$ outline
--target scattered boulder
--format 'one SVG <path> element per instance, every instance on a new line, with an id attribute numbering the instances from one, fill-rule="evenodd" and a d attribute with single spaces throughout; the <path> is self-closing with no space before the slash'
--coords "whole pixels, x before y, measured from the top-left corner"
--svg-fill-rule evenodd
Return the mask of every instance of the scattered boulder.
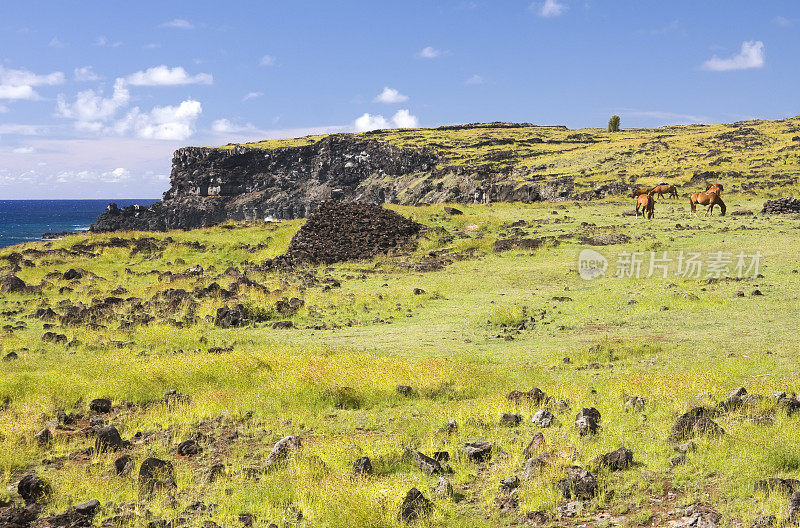
<path id="1" fill-rule="evenodd" d="M 462 211 L 456 208 L 448 206 L 444 206 L 446 207 L 443 207 L 444 212 L 450 215 L 463 215 Z"/>
<path id="2" fill-rule="evenodd" d="M 196 455 L 202 452 L 202 449 L 198 443 L 195 440 L 191 439 L 182 442 L 178 445 L 177 450 L 177 454 L 181 456 L 191 456 Z"/>
<path id="3" fill-rule="evenodd" d="M 122 476 L 128 475 L 131 471 L 133 466 L 133 461 L 131 456 L 127 454 L 124 454 L 115 459 L 114 464 L 115 471 L 117 475 Z"/>
<path id="4" fill-rule="evenodd" d="M 52 438 L 52 434 L 48 428 L 44 428 L 35 435 L 34 437 L 40 446 L 44 446 L 49 444 Z"/>
<path id="5" fill-rule="evenodd" d="M 595 476 L 585 469 L 578 466 L 572 466 L 565 469 L 565 477 L 558 482 L 557 487 L 565 499 L 589 500 L 597 493 L 597 482 Z"/>
<path id="6" fill-rule="evenodd" d="M 792 493 L 792 494 L 789 500 L 787 508 L 787 515 L 789 522 L 793 522 L 797 521 L 800 517 L 800 491 Z"/>
<path id="7" fill-rule="evenodd" d="M 410 447 L 405 447 L 403 455 L 403 459 L 409 461 L 426 474 L 433 475 L 443 474 L 453 472 L 448 465 L 443 465 L 437 460 L 426 455 Z"/>
<path id="8" fill-rule="evenodd" d="M 621 446 L 619 449 L 599 456 L 594 460 L 595 466 L 606 468 L 612 471 L 615 471 L 627 469 L 633 462 L 633 455 L 631 450 Z"/>
<path id="9" fill-rule="evenodd" d="M 94 412 L 99 413 L 106 413 L 110 412 L 112 408 L 112 404 L 111 400 L 104 398 L 98 398 L 92 400 L 89 405 L 89 409 Z"/>
<path id="10" fill-rule="evenodd" d="M 405 522 L 415 521 L 429 515 L 432 510 L 432 503 L 416 488 L 411 488 L 406 495 L 401 505 L 398 516 L 398 520 Z"/>
<path id="11" fill-rule="evenodd" d="M 545 393 L 537 387 L 534 388 L 526 392 L 515 390 L 511 391 L 507 396 L 508 400 L 512 401 L 517 404 L 520 404 L 523 400 L 528 401 L 535 405 L 537 405 L 545 401 L 546 397 Z"/>
<path id="12" fill-rule="evenodd" d="M 276 443 L 269 454 L 265 465 L 269 468 L 282 464 L 286 462 L 291 452 L 301 447 L 301 440 L 295 436 L 290 435 L 285 437 Z"/>
<path id="13" fill-rule="evenodd" d="M 69 507 L 64 513 L 49 516 L 40 521 L 41 525 L 50 528 L 58 528 L 62 527 L 69 528 L 87 528 L 93 526 L 92 521 L 101 503 L 96 499 Z"/>
<path id="14" fill-rule="evenodd" d="M 526 459 L 531 458 L 545 446 L 545 439 L 543 434 L 541 431 L 537 431 L 533 436 L 531 440 L 524 450 L 523 453 Z"/>
<path id="15" fill-rule="evenodd" d="M 639 411 L 643 410 L 645 403 L 644 399 L 638 396 L 632 396 L 627 399 L 624 405 L 625 412 Z"/>
<path id="16" fill-rule="evenodd" d="M 24 500 L 27 505 L 42 502 L 50 495 L 52 490 L 50 484 L 46 481 L 34 474 L 28 474 L 23 477 L 18 484 L 17 489 L 18 493 Z"/>
<path id="17" fill-rule="evenodd" d="M 471 442 L 465 444 L 464 451 L 469 460 L 476 462 L 486 462 L 491 459 L 491 453 L 493 444 L 491 442 L 482 440 Z"/>
<path id="18" fill-rule="evenodd" d="M 0 293 L 13 293 L 24 292 L 26 289 L 26 283 L 20 279 L 16 275 L 10 274 L 0 279 Z"/>
<path id="19" fill-rule="evenodd" d="M 16 352 L 12 351 L 7 354 L 3 357 L 3 361 L 10 361 L 18 359 L 18 355 Z"/>
<path id="20" fill-rule="evenodd" d="M 62 276 L 63 279 L 68 281 L 75 280 L 82 278 L 85 274 L 85 270 L 77 270 L 72 268 L 64 272 Z"/>
<path id="21" fill-rule="evenodd" d="M 288 299 L 282 299 L 275 302 L 274 306 L 277 313 L 283 317 L 289 317 L 295 315 L 304 305 L 304 301 L 295 297 Z"/>
<path id="22" fill-rule="evenodd" d="M 701 434 L 712 437 L 717 437 L 725 434 L 724 429 L 707 416 L 714 413 L 707 409 L 700 407 L 696 407 L 680 417 L 672 427 L 668 440 L 673 444 L 683 442 Z"/>
<path id="23" fill-rule="evenodd" d="M 684 515 L 687 520 L 686 526 L 690 526 L 694 528 L 716 528 L 720 523 L 722 517 L 720 513 L 710 506 L 706 504 L 697 503 L 691 505 L 686 508 Z"/>
<path id="24" fill-rule="evenodd" d="M 416 393 L 412 387 L 403 385 L 398 385 L 396 388 L 396 392 L 401 395 L 405 397 L 412 397 L 416 395 Z"/>
<path id="25" fill-rule="evenodd" d="M 511 426 L 516 426 L 520 424 L 523 420 L 522 416 L 518 414 L 504 413 L 501 417 L 500 422 L 502 425 Z"/>
<path id="26" fill-rule="evenodd" d="M 785 214 L 800 213 L 800 199 L 790 198 L 792 197 L 783 198 L 772 200 L 767 200 L 763 205 L 761 214 Z"/>
<path id="27" fill-rule="evenodd" d="M 114 425 L 109 425 L 100 428 L 96 431 L 95 444 L 95 449 L 97 452 L 114 451 L 120 449 L 123 445 L 122 439 L 118 431 Z"/>
<path id="28" fill-rule="evenodd" d="M 356 460 L 354 464 L 353 471 L 354 475 L 359 476 L 365 476 L 373 474 L 373 467 L 370 458 L 365 456 Z"/>
<path id="29" fill-rule="evenodd" d="M 592 434 L 596 434 L 598 430 L 601 417 L 600 413 L 596 408 L 593 407 L 589 408 L 582 408 L 576 416 L 575 423 L 581 437 L 582 436 Z"/>
<path id="30" fill-rule="evenodd" d="M 685 464 L 687 459 L 685 454 L 682 454 L 671 458 L 669 462 L 669 466 L 672 468 L 680 466 Z"/>
<path id="31" fill-rule="evenodd" d="M 457 422 L 454 420 L 449 420 L 444 426 L 437 430 L 438 433 L 453 434 L 458 428 Z"/>
<path id="32" fill-rule="evenodd" d="M 529 458 L 525 461 L 522 470 L 522 475 L 525 480 L 530 480 L 537 476 L 541 471 L 545 467 L 551 463 L 552 457 L 550 453 L 546 452 L 537 456 Z"/>
<path id="33" fill-rule="evenodd" d="M 553 422 L 555 418 L 553 414 L 549 410 L 545 409 L 540 409 L 533 415 L 532 421 L 535 425 L 539 427 L 546 428 L 550 427 Z"/>
<path id="34" fill-rule="evenodd" d="M 443 498 L 452 497 L 454 493 L 453 487 L 451 483 L 446 477 L 440 476 L 436 486 L 433 487 L 433 493 L 438 497 Z"/>
<path id="35" fill-rule="evenodd" d="M 151 495 L 155 491 L 159 491 L 164 490 L 167 486 L 164 481 L 171 481 L 174 486 L 175 472 L 174 467 L 170 462 L 151 457 L 143 461 L 139 469 L 138 480 L 139 491 L 140 495 L 147 496 Z"/>

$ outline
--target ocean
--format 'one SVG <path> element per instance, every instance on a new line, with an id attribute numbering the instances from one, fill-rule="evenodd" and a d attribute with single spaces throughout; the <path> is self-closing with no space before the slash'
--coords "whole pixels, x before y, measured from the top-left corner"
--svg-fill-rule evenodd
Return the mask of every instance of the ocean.
<path id="1" fill-rule="evenodd" d="M 42 234 L 49 232 L 53 233 L 79 231 L 86 231 L 99 215 L 104 212 L 108 203 L 115 202 L 121 208 L 132 204 L 149 205 L 157 201 L 153 199 L 125 200 L 99 199 L 101 200 L 0 200 L 0 247 L 4 247 L 30 241 L 42 240 Z"/>

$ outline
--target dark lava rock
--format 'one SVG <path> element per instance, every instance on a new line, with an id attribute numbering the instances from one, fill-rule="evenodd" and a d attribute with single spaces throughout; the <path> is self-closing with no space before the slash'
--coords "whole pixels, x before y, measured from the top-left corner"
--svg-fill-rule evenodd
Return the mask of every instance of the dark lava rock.
<path id="1" fill-rule="evenodd" d="M 411 488 L 402 502 L 398 516 L 398 520 L 405 522 L 415 521 L 429 515 L 432 510 L 432 503 L 416 488 Z"/>
<path id="2" fill-rule="evenodd" d="M 111 411 L 112 407 L 112 403 L 109 399 L 103 398 L 99 398 L 91 401 L 89 405 L 89 409 L 94 412 L 99 413 L 107 413 Z"/>
<path id="3" fill-rule="evenodd" d="M 565 477 L 558 482 L 557 487 L 565 499 L 589 500 L 597 493 L 597 482 L 595 476 L 585 469 L 578 466 L 572 466 L 565 469 Z"/>
<path id="4" fill-rule="evenodd" d="M 524 450 L 523 454 L 527 460 L 532 457 L 545 446 L 545 441 L 543 433 L 538 430 L 533 436 L 531 440 Z"/>
<path id="5" fill-rule="evenodd" d="M 121 448 L 123 444 L 120 434 L 114 425 L 110 425 L 100 428 L 96 431 L 95 448 L 97 452 L 102 452 L 110 450 L 115 451 Z"/>
<path id="6" fill-rule="evenodd" d="M 196 455 L 202 452 L 202 449 L 196 441 L 191 439 L 180 443 L 177 448 L 178 455 L 183 456 L 189 456 Z"/>
<path id="7" fill-rule="evenodd" d="M 533 415 L 532 421 L 537 427 L 547 428 L 551 426 L 555 418 L 553 414 L 549 410 L 545 409 L 540 409 Z"/>
<path id="8" fill-rule="evenodd" d="M 88 528 L 92 526 L 92 521 L 100 504 L 99 500 L 95 499 L 87 502 L 69 507 L 64 513 L 50 516 L 41 520 L 40 524 L 49 528 L 65 527 L 66 528 Z"/>
<path id="9" fill-rule="evenodd" d="M 691 410 L 680 417 L 672 427 L 668 440 L 672 443 L 679 443 L 690 439 L 700 434 L 715 437 L 725 434 L 724 429 L 711 419 L 707 415 L 713 415 L 713 412 L 700 406 Z"/>
<path id="10" fill-rule="evenodd" d="M 670 467 L 672 468 L 683 465 L 685 464 L 687 459 L 685 454 L 682 454 L 671 458 L 669 462 Z"/>
<path id="11" fill-rule="evenodd" d="M 445 206 L 443 209 L 445 213 L 449 214 L 450 215 L 463 215 L 462 211 L 456 208 L 448 206 Z"/>
<path id="12" fill-rule="evenodd" d="M 537 387 L 534 388 L 526 392 L 515 390 L 508 394 L 507 399 L 518 404 L 524 401 L 528 401 L 536 405 L 542 403 L 546 398 L 545 393 Z"/>
<path id="13" fill-rule="evenodd" d="M 792 494 L 789 500 L 787 508 L 787 514 L 789 522 L 796 522 L 800 516 L 800 491 L 792 493 Z"/>
<path id="14" fill-rule="evenodd" d="M 396 392 L 405 397 L 411 397 L 415 395 L 416 394 L 412 387 L 409 386 L 399 385 L 396 388 Z"/>
<path id="15" fill-rule="evenodd" d="M 52 436 L 48 428 L 44 428 L 36 434 L 34 438 L 35 438 L 38 444 L 43 446 L 49 444 L 51 440 Z"/>
<path id="16" fill-rule="evenodd" d="M 151 457 L 143 461 L 139 470 L 138 479 L 139 493 L 146 496 L 152 494 L 157 488 L 156 484 L 167 479 L 174 481 L 175 475 L 175 471 L 173 466 L 170 462 Z M 158 487 L 164 488 L 163 485 Z"/>
<path id="17" fill-rule="evenodd" d="M 592 408 L 582 408 L 576 416 L 575 423 L 580 435 L 583 436 L 590 434 L 596 434 L 598 429 L 601 418 L 600 412 L 596 408 L 590 407 Z"/>
<path id="18" fill-rule="evenodd" d="M 550 453 L 546 452 L 534 457 L 528 458 L 523 465 L 522 472 L 523 478 L 530 480 L 537 476 L 541 471 L 545 467 L 551 463 L 552 457 Z"/>
<path id="19" fill-rule="evenodd" d="M 755 519 L 751 525 L 751 528 L 770 528 L 774 526 L 776 520 L 775 516 L 771 515 L 760 515 Z"/>
<path id="20" fill-rule="evenodd" d="M 516 489 L 520 486 L 520 480 L 515 474 L 501 481 L 498 489 L 502 492 L 510 492 Z"/>
<path id="21" fill-rule="evenodd" d="M 360 458 L 355 461 L 353 469 L 353 473 L 357 476 L 362 476 L 371 475 L 373 472 L 373 467 L 370 459 L 366 456 Z"/>
<path id="22" fill-rule="evenodd" d="M 224 306 L 217 309 L 214 324 L 221 328 L 233 328 L 245 326 L 252 322 L 249 312 L 243 304 L 240 304 L 232 306 Z"/>
<path id="23" fill-rule="evenodd" d="M 276 301 L 274 306 L 278 314 L 284 317 L 289 317 L 295 315 L 304 305 L 304 301 L 298 298 L 294 297 L 289 299 L 283 299 Z"/>
<path id="24" fill-rule="evenodd" d="M 433 493 L 437 496 L 443 498 L 452 497 L 454 493 L 453 487 L 451 483 L 446 477 L 440 476 L 436 486 L 433 487 Z"/>
<path id="25" fill-rule="evenodd" d="M 523 420 L 522 416 L 518 414 L 504 413 L 501 417 L 500 424 L 508 426 L 516 426 L 520 424 Z"/>
<path id="26" fill-rule="evenodd" d="M 18 484 L 17 489 L 20 496 L 24 499 L 26 504 L 31 504 L 40 502 L 51 494 L 51 488 L 49 483 L 34 474 L 30 474 L 23 477 Z"/>
<path id="27" fill-rule="evenodd" d="M 282 464 L 286 462 L 291 452 L 301 447 L 301 440 L 295 436 L 290 435 L 283 438 L 276 443 L 269 454 L 265 466 L 270 467 Z"/>
<path id="28" fill-rule="evenodd" d="M 85 274 L 84 270 L 69 269 L 61 276 L 65 280 L 73 280 L 82 278 Z"/>
<path id="29" fill-rule="evenodd" d="M 763 491 L 767 493 L 774 491 L 778 491 L 787 495 L 790 495 L 797 491 L 800 491 L 800 480 L 791 478 L 787 479 L 779 478 L 770 478 L 755 482 L 754 487 L 754 491 Z"/>
<path id="30" fill-rule="evenodd" d="M 5 293 L 11 293 L 24 292 L 26 289 L 26 283 L 14 275 L 10 274 L 0 279 L 0 292 Z"/>
<path id="31" fill-rule="evenodd" d="M 421 295 L 426 293 L 425 290 L 424 290 L 420 288 L 414 288 L 412 292 L 415 295 Z"/>
<path id="32" fill-rule="evenodd" d="M 623 447 L 606 454 L 598 456 L 594 461 L 597 466 L 606 468 L 612 471 L 615 471 L 627 469 L 633 463 L 633 455 L 631 450 Z"/>
<path id="33" fill-rule="evenodd" d="M 290 329 L 294 327 L 294 325 L 292 321 L 277 321 L 272 323 L 271 328 L 274 329 Z"/>
<path id="34" fill-rule="evenodd" d="M 764 203 L 761 213 L 764 214 L 783 214 L 800 213 L 800 199 L 788 197 L 774 200 L 769 200 Z"/>
<path id="35" fill-rule="evenodd" d="M 403 455 L 403 459 L 410 462 L 425 473 L 431 475 L 451 473 L 452 471 L 448 465 L 443 465 L 437 460 L 426 455 L 412 448 L 408 447 L 404 449 Z"/>
<path id="36" fill-rule="evenodd" d="M 0 510 L 0 525 L 4 528 L 28 528 L 38 517 L 42 506 L 36 504 L 32 504 L 22 508 L 14 506 Z"/>
<path id="37" fill-rule="evenodd" d="M 58 334 L 52 331 L 48 331 L 42 335 L 41 339 L 43 342 L 62 343 L 67 343 L 68 340 L 66 335 L 62 334 Z"/>
<path id="38" fill-rule="evenodd" d="M 18 355 L 17 353 L 12 351 L 7 354 L 3 357 L 3 361 L 9 361 L 13 360 L 18 359 Z"/>
<path id="39" fill-rule="evenodd" d="M 132 469 L 133 463 L 132 457 L 126 454 L 118 457 L 114 462 L 115 471 L 117 475 L 123 476 L 129 474 Z"/>
<path id="40" fill-rule="evenodd" d="M 478 462 L 486 462 L 491 459 L 492 443 L 487 441 L 480 440 L 465 444 L 464 452 L 471 461 Z"/>
<path id="41" fill-rule="evenodd" d="M 330 201 L 321 204 L 318 210 L 311 215 L 303 226 L 292 239 L 286 254 L 271 262 L 264 263 L 266 267 L 274 266 L 279 259 L 288 264 L 310 263 L 315 264 L 330 264 L 338 262 L 369 259 L 398 248 L 408 243 L 412 237 L 419 233 L 423 226 L 396 213 L 378 206 L 365 203 L 346 203 Z"/>

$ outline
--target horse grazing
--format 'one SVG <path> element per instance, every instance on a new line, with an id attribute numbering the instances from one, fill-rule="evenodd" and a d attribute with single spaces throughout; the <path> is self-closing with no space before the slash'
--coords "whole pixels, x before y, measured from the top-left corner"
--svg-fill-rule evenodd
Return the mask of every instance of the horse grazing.
<path id="1" fill-rule="evenodd" d="M 655 201 L 653 197 L 652 191 L 648 193 L 640 195 L 637 199 L 636 211 L 636 215 L 638 218 L 639 214 L 640 206 L 642 209 L 642 218 L 652 219 L 654 215 L 654 205 Z"/>
<path id="2" fill-rule="evenodd" d="M 649 191 L 653 194 L 658 194 L 659 198 L 663 198 L 664 193 L 671 197 L 678 198 L 677 188 L 674 185 L 666 183 L 661 183 L 656 186 Z"/>
<path id="3" fill-rule="evenodd" d="M 719 195 L 722 189 L 722 185 L 719 185 L 719 190 L 712 185 L 707 191 L 694 193 L 690 195 L 690 205 L 691 209 L 690 216 L 693 214 L 697 215 L 696 208 L 697 204 L 708 206 L 708 208 L 704 216 L 713 215 L 713 209 L 715 205 L 719 205 L 722 217 L 726 214 L 726 206 Z"/>
<path id="4" fill-rule="evenodd" d="M 640 188 L 633 191 L 631 196 L 634 198 L 639 197 L 637 196 L 645 195 L 651 192 L 651 188 Z"/>
<path id="5" fill-rule="evenodd" d="M 706 192 L 712 191 L 716 191 L 719 195 L 721 195 L 724 189 L 723 185 L 719 183 L 712 183 L 707 185 Z"/>

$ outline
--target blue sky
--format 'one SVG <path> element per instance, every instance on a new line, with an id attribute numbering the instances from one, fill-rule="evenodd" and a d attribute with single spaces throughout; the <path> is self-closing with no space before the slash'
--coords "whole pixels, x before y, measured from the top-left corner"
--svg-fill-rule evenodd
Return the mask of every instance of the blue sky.
<path id="1" fill-rule="evenodd" d="M 728 122 L 751 118 L 779 119 L 800 114 L 800 1 L 715 1 L 575 0 L 303 1 L 279 2 L 89 1 L 4 2 L 0 24 L 0 198 L 157 198 L 167 187 L 172 152 L 183 145 L 207 145 L 326 132 L 493 121 L 523 121 L 572 127 L 605 126 L 610 114 L 620 114 L 623 127 L 645 127 L 696 122 Z"/>

